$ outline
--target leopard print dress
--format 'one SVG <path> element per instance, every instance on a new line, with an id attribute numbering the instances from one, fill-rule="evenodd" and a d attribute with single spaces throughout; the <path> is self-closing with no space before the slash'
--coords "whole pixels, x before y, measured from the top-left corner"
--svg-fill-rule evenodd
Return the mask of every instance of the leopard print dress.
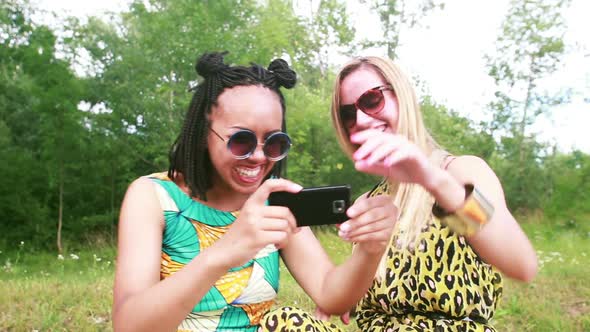
<path id="1" fill-rule="evenodd" d="M 285 332 L 341 332 L 342 330 L 332 323 L 320 320 L 316 318 L 311 314 L 298 308 L 290 307 L 281 307 L 266 314 L 262 320 L 258 332 L 272 332 L 276 331 Z"/>
<path id="2" fill-rule="evenodd" d="M 502 294 L 502 278 L 497 269 L 481 260 L 464 238 L 454 233 L 435 219 L 419 236 L 416 250 L 398 248 L 394 245 L 388 247 L 385 276 L 374 283 L 356 309 L 357 322 L 361 331 L 481 331 L 492 332 L 496 330 L 489 324 Z M 371 195 L 387 194 L 389 190 L 386 182 L 381 182 Z"/>

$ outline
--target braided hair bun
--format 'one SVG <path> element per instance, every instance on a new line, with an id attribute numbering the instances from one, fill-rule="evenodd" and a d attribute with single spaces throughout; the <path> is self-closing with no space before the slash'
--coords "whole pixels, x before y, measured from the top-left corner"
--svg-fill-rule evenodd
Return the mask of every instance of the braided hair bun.
<path id="1" fill-rule="evenodd" d="M 205 78 L 216 75 L 225 69 L 230 67 L 224 63 L 224 56 L 229 52 L 225 51 L 226 52 L 220 52 L 204 53 L 197 61 L 195 68 L 197 73 L 201 76 Z"/>
<path id="2" fill-rule="evenodd" d="M 297 78 L 295 71 L 291 69 L 286 61 L 282 59 L 274 59 L 270 64 L 268 68 L 269 71 L 274 74 L 276 81 L 277 86 L 281 86 L 289 89 L 295 86 Z"/>

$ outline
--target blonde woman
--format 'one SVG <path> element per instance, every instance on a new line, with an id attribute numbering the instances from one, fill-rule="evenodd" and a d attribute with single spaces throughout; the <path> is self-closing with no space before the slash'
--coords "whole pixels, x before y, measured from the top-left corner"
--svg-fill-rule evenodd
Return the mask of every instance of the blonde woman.
<path id="1" fill-rule="evenodd" d="M 490 321 L 502 294 L 502 275 L 529 282 L 537 273 L 537 258 L 530 242 L 507 207 L 500 181 L 484 160 L 474 156 L 451 156 L 440 148 L 425 128 L 414 90 L 407 76 L 391 60 L 377 57 L 354 58 L 339 72 L 335 83 L 331 113 L 341 146 L 353 161 L 357 171 L 382 176 L 383 180 L 367 196 L 388 195 L 399 208 L 400 216 L 372 286 L 356 309 L 357 322 L 361 331 L 432 331 L 495 331 Z M 319 316 L 326 318 L 319 308 Z M 363 230 L 354 230 L 348 236 Z"/>

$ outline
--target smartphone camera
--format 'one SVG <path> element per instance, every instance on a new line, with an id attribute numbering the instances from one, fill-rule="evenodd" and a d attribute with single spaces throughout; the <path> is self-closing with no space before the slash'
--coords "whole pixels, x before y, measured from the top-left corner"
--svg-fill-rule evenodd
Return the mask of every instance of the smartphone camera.
<path id="1" fill-rule="evenodd" d="M 333 212 L 338 214 L 340 213 L 344 213 L 345 211 L 345 207 L 346 205 L 344 200 L 336 200 L 332 202 L 332 204 Z"/>

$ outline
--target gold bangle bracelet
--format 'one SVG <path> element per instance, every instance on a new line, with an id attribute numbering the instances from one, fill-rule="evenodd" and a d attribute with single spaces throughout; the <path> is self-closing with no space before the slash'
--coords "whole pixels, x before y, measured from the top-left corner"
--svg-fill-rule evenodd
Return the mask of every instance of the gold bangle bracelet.
<path id="1" fill-rule="evenodd" d="M 480 230 L 484 225 L 488 223 L 492 216 L 494 211 L 494 207 L 484 195 L 471 184 L 465 184 L 465 190 L 466 196 L 464 204 L 457 210 L 452 213 L 446 211 L 436 203 L 433 205 L 432 214 L 456 233 L 460 235 L 471 236 Z"/>

